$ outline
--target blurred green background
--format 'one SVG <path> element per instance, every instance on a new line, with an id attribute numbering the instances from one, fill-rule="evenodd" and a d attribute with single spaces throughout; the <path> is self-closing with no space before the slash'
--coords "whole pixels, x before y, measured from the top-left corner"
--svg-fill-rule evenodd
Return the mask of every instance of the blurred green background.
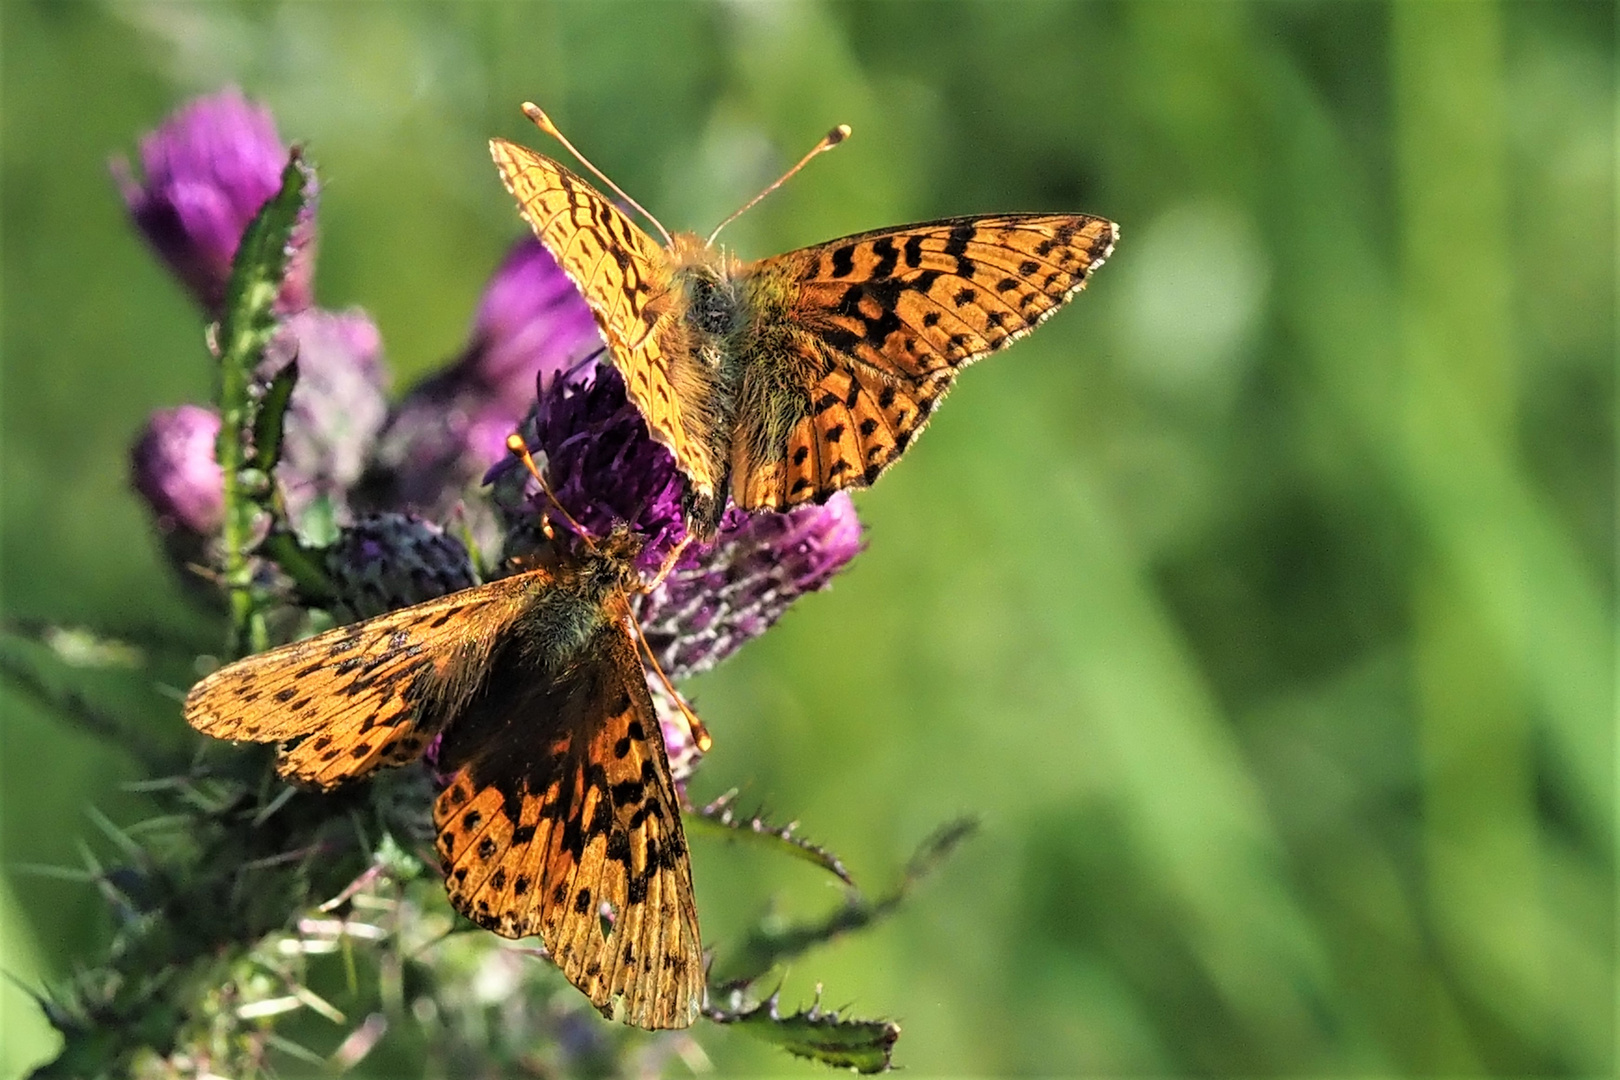
<path id="1" fill-rule="evenodd" d="M 871 546 L 829 594 L 808 599 L 773 632 L 692 688 L 718 743 L 694 786 L 701 798 L 737 785 L 839 852 L 867 885 L 882 888 L 933 825 L 963 810 L 982 813 L 987 827 L 894 921 L 797 964 L 784 993 L 900 1018 L 909 1074 L 1612 1074 L 1615 1067 L 1615 7 L 1609 3 L 5 4 L 3 9 L 3 595 L 7 613 L 118 627 L 155 623 L 206 643 L 211 625 L 181 598 L 126 478 L 126 449 L 149 411 L 210 394 L 197 312 L 128 227 L 105 164 L 186 97 L 232 82 L 274 107 L 284 137 L 306 140 L 323 176 L 318 298 L 375 315 L 401 390 L 457 351 L 487 273 L 522 227 L 484 149 L 496 133 L 554 152 L 516 111 L 525 97 L 543 103 L 578 146 L 672 227 L 708 229 L 838 121 L 857 136 L 728 231 L 748 257 L 905 220 L 1012 209 L 1083 209 L 1121 222 L 1121 247 L 1085 294 L 1028 341 L 972 370 L 904 465 L 859 499 Z M 0 945 L 6 970 L 29 981 L 95 958 L 106 929 L 91 890 L 18 872 L 20 863 L 75 863 L 91 803 L 123 821 L 141 812 L 129 761 L 5 691 Z M 725 948 L 769 897 L 788 915 L 826 910 L 837 898 L 811 870 L 699 840 L 694 865 L 707 940 Z M 13 1075 L 54 1045 L 25 996 L 5 984 L 2 1068 Z M 719 1071 L 819 1072 L 723 1030 L 701 1037 Z M 174 741 L 184 738 L 173 702 L 146 710 Z"/>

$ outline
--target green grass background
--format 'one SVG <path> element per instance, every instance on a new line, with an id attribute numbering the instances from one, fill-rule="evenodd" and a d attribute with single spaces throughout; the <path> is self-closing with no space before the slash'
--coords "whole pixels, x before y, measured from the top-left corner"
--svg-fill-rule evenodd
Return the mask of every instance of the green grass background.
<path id="1" fill-rule="evenodd" d="M 966 810 L 987 827 L 896 920 L 796 964 L 784 992 L 901 1018 L 909 1074 L 1610 1075 L 1615 1067 L 1615 7 L 1609 3 L 143 3 L 12 2 L 0 9 L 3 92 L 3 597 L 6 613 L 109 626 L 158 624 L 207 642 L 211 626 L 181 599 L 126 479 L 126 449 L 151 409 L 207 398 L 211 383 L 196 311 L 129 229 L 104 163 L 186 97 L 233 81 L 274 107 L 284 136 L 306 140 L 323 176 L 318 294 L 324 306 L 364 305 L 381 324 L 399 390 L 458 351 L 483 280 L 521 225 L 484 151 L 496 133 L 554 152 L 515 107 L 541 101 L 575 142 L 670 226 L 706 230 L 838 121 L 856 136 L 730 229 L 727 241 L 748 257 L 897 222 L 977 211 L 1078 209 L 1120 221 L 1121 247 L 1087 292 L 1028 341 L 970 371 L 905 464 L 858 499 L 871 546 L 847 574 L 694 689 L 717 743 L 694 788 L 703 797 L 738 785 L 840 852 L 863 882 L 881 888 L 935 823 Z M 8 972 L 49 978 L 97 956 L 106 926 L 90 890 L 21 873 L 19 863 L 75 863 L 90 804 L 128 821 L 142 805 L 116 788 L 132 764 L 5 690 L 0 943 Z M 808 868 L 700 841 L 694 860 L 706 938 L 724 949 L 770 897 L 789 915 L 825 910 L 836 898 Z M 14 1075 L 54 1045 L 25 996 L 4 985 L 0 1067 Z M 724 1031 L 702 1037 L 720 1071 L 817 1072 Z M 176 708 L 146 705 L 163 739 L 183 740 Z"/>

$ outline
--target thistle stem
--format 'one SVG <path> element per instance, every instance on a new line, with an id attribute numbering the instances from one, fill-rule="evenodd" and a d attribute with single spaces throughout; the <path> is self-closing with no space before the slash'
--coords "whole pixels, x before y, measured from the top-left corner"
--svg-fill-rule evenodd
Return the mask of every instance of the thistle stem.
<path id="1" fill-rule="evenodd" d="M 267 631 L 250 561 L 258 515 L 268 509 L 269 476 L 260 469 L 249 478 L 251 444 L 260 406 L 253 389 L 254 375 L 277 326 L 275 306 L 287 270 L 292 233 L 313 192 L 313 173 L 295 147 L 282 174 L 280 190 L 261 209 L 245 231 L 233 261 L 222 317 L 213 337 L 220 364 L 218 405 L 222 422 L 215 453 L 223 474 L 224 520 L 222 530 L 224 577 L 231 615 L 229 646 L 232 656 L 259 651 L 268 646 Z"/>

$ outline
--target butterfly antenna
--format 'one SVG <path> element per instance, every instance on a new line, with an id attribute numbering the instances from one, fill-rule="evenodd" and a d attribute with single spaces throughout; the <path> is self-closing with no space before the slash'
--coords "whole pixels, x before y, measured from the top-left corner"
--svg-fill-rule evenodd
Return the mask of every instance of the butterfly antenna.
<path id="1" fill-rule="evenodd" d="M 652 669 L 687 723 L 695 743 L 700 751 L 706 753 L 711 748 L 713 740 L 706 727 L 673 686 L 671 681 L 660 665 L 644 635 L 638 618 L 631 611 L 630 621 L 636 637 Z"/>
<path id="2" fill-rule="evenodd" d="M 563 506 L 539 470 L 523 437 L 515 432 L 508 436 L 506 444 L 509 451 L 520 459 L 539 485 L 549 500 L 573 530 L 582 540 L 590 550 L 595 551 L 596 547 L 590 534 Z M 549 521 L 543 526 L 549 530 Z"/>
<path id="3" fill-rule="evenodd" d="M 756 205 L 768 195 L 778 188 L 820 154 L 833 148 L 849 137 L 852 130 L 848 124 L 842 124 L 829 131 L 815 147 L 778 179 L 763 190 L 746 204 L 720 223 L 707 238 L 706 244 L 711 245 L 723 229 Z"/>
<path id="4" fill-rule="evenodd" d="M 531 102 L 524 102 L 521 107 L 526 116 L 541 130 L 561 143 L 574 157 L 629 205 L 637 211 L 661 233 L 667 246 L 673 247 L 673 238 L 667 229 L 653 216 L 578 151 L 558 129 L 543 110 Z"/>

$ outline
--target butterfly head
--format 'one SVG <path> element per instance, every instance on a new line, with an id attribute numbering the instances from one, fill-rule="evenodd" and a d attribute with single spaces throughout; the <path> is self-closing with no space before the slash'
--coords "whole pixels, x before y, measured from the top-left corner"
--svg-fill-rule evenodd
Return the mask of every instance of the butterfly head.
<path id="1" fill-rule="evenodd" d="M 677 253 L 673 278 L 685 297 L 685 321 L 689 329 L 698 335 L 696 352 L 701 358 L 710 353 L 701 346 L 713 339 L 731 337 L 740 327 L 743 301 L 730 259 L 718 250 L 704 246 L 694 235 L 676 234 Z M 692 247 L 682 249 L 685 240 L 690 240 Z"/>
<path id="2" fill-rule="evenodd" d="M 634 591 L 640 583 L 640 574 L 635 564 L 645 545 L 645 540 L 637 534 L 624 522 L 616 522 L 607 535 L 596 540 L 594 544 L 594 552 L 588 557 L 593 566 L 593 572 L 612 579 L 613 584 L 622 587 L 627 591 Z"/>

